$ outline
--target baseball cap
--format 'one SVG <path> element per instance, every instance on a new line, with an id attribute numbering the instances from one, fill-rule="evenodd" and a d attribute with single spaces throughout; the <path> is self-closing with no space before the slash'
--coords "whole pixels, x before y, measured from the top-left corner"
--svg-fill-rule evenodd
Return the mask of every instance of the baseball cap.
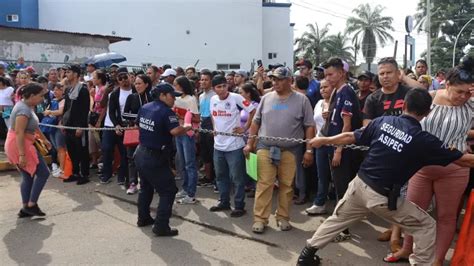
<path id="1" fill-rule="evenodd" d="M 303 59 L 299 60 L 296 64 L 296 66 L 305 66 L 309 69 L 312 69 L 313 65 L 310 61 L 305 59 Z"/>
<path id="2" fill-rule="evenodd" d="M 248 76 L 247 71 L 242 69 L 240 69 L 236 71 L 235 74 L 235 75 L 239 75 L 245 78 L 249 77 Z"/>
<path id="3" fill-rule="evenodd" d="M 127 74 L 129 73 L 127 68 L 125 67 L 119 67 L 117 70 L 117 75 L 124 73 Z"/>
<path id="4" fill-rule="evenodd" d="M 175 90 L 170 84 L 166 83 L 160 83 L 151 90 L 151 94 L 154 99 L 157 100 L 161 94 L 165 94 L 170 93 L 175 96 L 181 96 L 182 94 L 176 91 Z"/>
<path id="5" fill-rule="evenodd" d="M 69 64 L 64 67 L 65 70 L 69 70 L 76 73 L 80 75 L 81 71 L 81 69 L 80 65 L 76 64 Z"/>
<path id="6" fill-rule="evenodd" d="M 271 74 L 268 76 L 273 77 L 279 79 L 284 79 L 292 77 L 292 73 L 290 69 L 286 67 L 278 67 L 277 69 L 273 70 Z"/>
<path id="7" fill-rule="evenodd" d="M 212 82 L 211 82 L 213 87 L 214 87 L 221 84 L 226 84 L 227 82 L 226 78 L 223 76 L 221 75 L 217 75 L 213 77 Z"/>
<path id="8" fill-rule="evenodd" d="M 319 71 L 323 71 L 323 73 L 325 69 L 323 69 L 325 68 L 321 66 L 323 65 L 317 65 L 319 66 L 315 66 L 314 69 L 315 70 Z"/>
<path id="9" fill-rule="evenodd" d="M 357 80 L 358 79 L 364 78 L 372 80 L 373 74 L 371 72 L 367 71 L 363 71 L 357 76 Z"/>
<path id="10" fill-rule="evenodd" d="M 114 67 L 119 68 L 120 66 L 118 64 L 114 63 L 110 65 L 109 68 Z"/>
<path id="11" fill-rule="evenodd" d="M 170 68 L 168 68 L 168 70 L 167 68 L 161 76 L 163 78 L 170 76 L 174 76 L 176 77 L 177 75 L 176 71 Z"/>

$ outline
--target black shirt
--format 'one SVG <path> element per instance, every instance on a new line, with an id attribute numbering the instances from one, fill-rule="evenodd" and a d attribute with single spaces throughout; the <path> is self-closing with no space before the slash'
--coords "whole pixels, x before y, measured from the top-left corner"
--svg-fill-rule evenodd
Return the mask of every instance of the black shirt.
<path id="1" fill-rule="evenodd" d="M 406 115 L 397 116 L 385 116 L 377 118 L 371 121 L 367 127 L 354 131 L 357 145 L 371 146 L 360 168 L 358 173 L 361 177 L 370 179 L 375 183 L 383 187 L 391 188 L 393 184 L 403 185 L 421 168 L 428 165 L 438 165 L 445 166 L 461 158 L 463 155 L 460 151 L 447 148 L 439 139 L 427 132 L 422 130 L 420 123 L 414 118 Z"/>
<path id="2" fill-rule="evenodd" d="M 382 93 L 382 89 L 377 90 L 368 96 L 365 102 L 363 111 L 364 113 L 364 119 L 374 119 L 378 117 L 383 116 L 393 115 L 397 116 L 402 114 L 402 110 L 406 93 L 411 89 L 400 84 L 399 85 L 395 93 L 389 94 Z"/>

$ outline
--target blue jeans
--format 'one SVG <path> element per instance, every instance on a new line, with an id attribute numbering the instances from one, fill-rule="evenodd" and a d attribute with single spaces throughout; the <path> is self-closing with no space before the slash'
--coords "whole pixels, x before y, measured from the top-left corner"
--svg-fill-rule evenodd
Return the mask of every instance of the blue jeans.
<path id="1" fill-rule="evenodd" d="M 318 180 L 317 194 L 314 200 L 314 204 L 318 206 L 323 206 L 326 202 L 328 196 L 329 184 L 330 179 L 331 181 L 330 157 L 332 156 L 334 148 L 327 146 L 323 146 L 320 148 L 316 149 L 316 157 L 315 155 L 316 160 Z"/>
<path id="2" fill-rule="evenodd" d="M 233 183 L 235 192 L 234 197 L 234 208 L 243 210 L 245 206 L 245 192 L 246 174 L 245 159 L 242 148 L 232 151 L 225 152 L 214 149 L 214 153 L 213 158 L 216 175 L 216 180 L 219 191 L 220 205 L 226 207 L 230 207 L 230 194 L 231 186 Z"/>
<path id="3" fill-rule="evenodd" d="M 21 191 L 22 200 L 23 204 L 30 202 L 36 203 L 37 202 L 50 174 L 49 170 L 42 156 L 38 153 L 39 162 L 37 166 L 35 174 L 32 176 L 24 170 L 19 170 L 22 176 Z"/>
<path id="4" fill-rule="evenodd" d="M 172 208 L 177 190 L 176 184 L 169 165 L 169 154 L 162 154 L 158 152 L 153 152 L 148 149 L 138 146 L 134 155 L 134 161 L 140 177 L 140 190 L 138 196 L 138 220 L 145 220 L 150 218 L 150 205 L 152 202 L 155 190 L 158 192 L 160 199 L 158 205 L 154 226 L 159 230 L 169 230 L 169 220 L 172 214 Z"/>
<path id="5" fill-rule="evenodd" d="M 103 181 L 109 180 L 112 176 L 112 164 L 114 157 L 115 146 L 117 146 L 119 150 L 120 154 L 120 164 L 118 176 L 118 182 L 125 182 L 125 179 L 128 174 L 128 162 L 126 149 L 123 143 L 123 136 L 116 135 L 115 131 L 106 130 L 103 131 L 101 147 L 102 148 L 103 170 Z"/>
<path id="6" fill-rule="evenodd" d="M 194 137 L 190 137 L 187 135 L 184 135 L 175 137 L 176 145 L 178 162 L 176 164 L 179 175 L 183 178 L 183 190 L 191 197 L 195 197 L 198 177 L 196 163 L 196 156 L 195 141 Z"/>
<path id="7" fill-rule="evenodd" d="M 297 148 L 295 155 L 296 155 L 296 168 L 295 183 L 295 187 L 298 189 L 299 193 L 299 197 L 297 197 L 301 200 L 306 198 L 306 186 L 307 180 L 305 170 L 302 163 L 306 147 L 304 143 Z"/>

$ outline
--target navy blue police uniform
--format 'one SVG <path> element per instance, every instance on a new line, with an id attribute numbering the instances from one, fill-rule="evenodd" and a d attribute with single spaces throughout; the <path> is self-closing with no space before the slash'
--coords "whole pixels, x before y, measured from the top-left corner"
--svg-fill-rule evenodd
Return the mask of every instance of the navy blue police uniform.
<path id="1" fill-rule="evenodd" d="M 135 162 L 140 178 L 140 185 L 141 187 L 138 198 L 138 221 L 141 222 L 151 221 L 150 212 L 150 205 L 152 201 L 155 189 L 160 197 L 156 218 L 154 222 L 153 233 L 170 231 L 169 222 L 172 212 L 172 207 L 175 199 L 175 195 L 178 191 L 175 180 L 170 168 L 170 151 L 172 144 L 172 136 L 169 132 L 180 125 L 175 114 L 166 104 L 159 100 L 155 100 L 142 106 L 137 115 L 137 123 L 139 127 L 139 145 L 135 153 Z"/>
<path id="2" fill-rule="evenodd" d="M 344 196 L 338 203 L 332 215 L 321 224 L 312 238 L 307 240 L 307 247 L 320 249 L 330 243 L 335 236 L 355 222 L 363 219 L 371 212 L 391 223 L 399 225 L 407 234 L 413 235 L 415 243 L 414 253 L 410 257 L 410 263 L 418 265 L 431 265 L 434 255 L 436 227 L 436 222 L 431 216 L 411 202 L 399 198 L 400 186 L 406 183 L 413 174 L 423 167 L 429 165 L 438 165 L 445 166 L 461 158 L 463 155 L 460 151 L 449 149 L 436 137 L 422 130 L 420 123 L 413 117 L 406 115 L 398 116 L 384 116 L 372 120 L 367 127 L 354 131 L 355 145 L 371 146 L 359 170 L 358 175 L 350 184 Z M 301 256 L 309 256 L 304 252 L 310 252 L 309 249 L 304 249 Z"/>

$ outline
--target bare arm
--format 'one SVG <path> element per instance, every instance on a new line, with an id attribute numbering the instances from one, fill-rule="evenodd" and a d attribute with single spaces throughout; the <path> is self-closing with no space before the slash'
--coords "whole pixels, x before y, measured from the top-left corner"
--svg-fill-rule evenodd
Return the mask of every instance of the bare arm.
<path id="1" fill-rule="evenodd" d="M 330 137 L 316 137 L 311 140 L 310 143 L 313 148 L 318 148 L 325 145 L 343 145 L 354 144 L 356 141 L 355 137 L 353 132 L 346 132 Z"/>
<path id="2" fill-rule="evenodd" d="M 249 129 L 251 127 L 252 121 L 256 112 L 255 108 L 253 111 L 249 113 L 249 116 L 247 121 L 245 125 L 245 130 Z"/>
<path id="3" fill-rule="evenodd" d="M 185 134 L 185 133 L 191 129 L 191 127 L 185 127 L 179 126 L 175 128 L 174 127 L 171 131 L 170 129 L 170 134 L 174 136 L 177 136 Z"/>
<path id="4" fill-rule="evenodd" d="M 474 138 L 474 130 L 470 129 L 472 130 L 469 130 L 468 134 L 468 138 L 471 138 L 469 139 Z"/>
<path id="5" fill-rule="evenodd" d="M 461 158 L 454 162 L 456 164 L 463 167 L 468 167 L 473 168 L 474 166 L 474 154 L 464 154 Z"/>

